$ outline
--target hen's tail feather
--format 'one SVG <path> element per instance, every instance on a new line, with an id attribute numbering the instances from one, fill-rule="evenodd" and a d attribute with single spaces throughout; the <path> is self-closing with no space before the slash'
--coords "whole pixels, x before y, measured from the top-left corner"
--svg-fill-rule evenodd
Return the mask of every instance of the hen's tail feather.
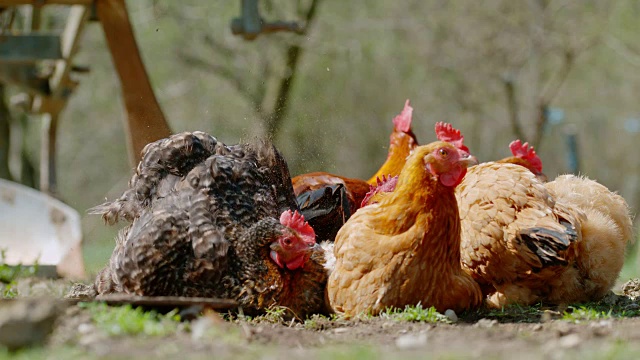
<path id="1" fill-rule="evenodd" d="M 346 190 L 343 184 L 335 184 L 300 194 L 296 199 L 300 207 L 300 211 L 304 217 L 315 231 L 318 241 L 326 240 L 333 241 L 340 227 L 350 218 L 351 214 L 350 206 Z"/>
<path id="2" fill-rule="evenodd" d="M 525 244 L 539 259 L 543 267 L 561 265 L 563 266 L 568 264 L 568 260 L 565 255 L 565 251 L 577 240 L 579 236 L 575 228 L 571 223 L 564 221 L 560 221 L 560 224 L 564 226 L 565 230 L 561 232 L 542 227 L 536 227 L 522 230 L 517 234 L 517 239 Z"/>
<path id="3" fill-rule="evenodd" d="M 304 218 L 308 221 L 313 218 L 319 216 L 323 216 L 335 210 L 337 207 L 342 205 L 342 200 L 340 194 L 340 192 L 344 190 L 344 184 L 333 184 L 320 188 L 303 192 L 297 196 L 296 201 Z"/>

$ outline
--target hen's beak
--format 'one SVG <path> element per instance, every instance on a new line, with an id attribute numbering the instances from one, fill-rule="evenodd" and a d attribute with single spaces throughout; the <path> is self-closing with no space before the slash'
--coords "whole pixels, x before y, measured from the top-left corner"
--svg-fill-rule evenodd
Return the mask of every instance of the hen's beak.
<path id="1" fill-rule="evenodd" d="M 461 156 L 458 162 L 466 167 L 468 167 L 480 164 L 479 163 L 478 159 L 474 156 L 470 154 L 466 153 L 465 154 L 461 154 Z"/>

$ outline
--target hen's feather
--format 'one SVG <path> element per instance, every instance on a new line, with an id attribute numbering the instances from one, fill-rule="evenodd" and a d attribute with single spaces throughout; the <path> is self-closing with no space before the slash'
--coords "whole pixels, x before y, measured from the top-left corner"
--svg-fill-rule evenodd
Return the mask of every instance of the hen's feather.
<path id="1" fill-rule="evenodd" d="M 614 285 L 624 263 L 626 245 L 634 240 L 634 232 L 628 204 L 621 196 L 609 190 L 604 186 L 588 178 L 571 175 L 563 175 L 546 184 L 547 189 L 553 193 L 555 198 L 573 208 L 578 208 L 586 213 L 581 225 L 582 241 L 577 244 L 577 255 L 575 263 L 575 274 L 569 273 L 563 275 L 560 280 L 565 284 L 578 284 L 574 286 L 566 286 L 560 287 L 551 295 L 552 301 L 564 301 L 568 299 L 574 301 L 596 300 L 605 295 Z M 576 279 L 570 278 L 575 275 Z"/>
<path id="2" fill-rule="evenodd" d="M 501 164 L 489 162 L 470 168 L 465 178 L 456 190 L 462 224 L 462 264 L 472 271 L 476 279 L 483 283 L 500 283 L 512 281 L 532 270 L 538 271 L 551 262 L 567 262 L 571 255 L 564 243 L 577 240 L 576 234 L 579 227 L 578 217 L 583 216 L 580 212 L 574 212 L 555 202 L 542 183 L 538 181 L 532 173 L 523 167 L 510 164 Z M 560 224 L 560 217 L 566 222 L 567 226 Z"/>
<path id="3" fill-rule="evenodd" d="M 315 231 L 318 241 L 333 241 L 337 232 L 344 223 L 348 220 L 351 215 L 351 208 L 345 188 L 343 184 L 337 184 L 328 186 L 319 189 L 308 191 L 298 195 L 297 200 L 301 212 Z"/>

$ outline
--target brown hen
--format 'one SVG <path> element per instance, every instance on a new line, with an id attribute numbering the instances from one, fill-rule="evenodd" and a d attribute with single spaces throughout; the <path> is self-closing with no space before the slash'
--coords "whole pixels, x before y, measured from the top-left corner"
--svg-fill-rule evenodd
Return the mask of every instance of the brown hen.
<path id="1" fill-rule="evenodd" d="M 443 142 L 435 142 L 428 145 L 417 147 L 409 157 L 400 174 L 395 191 L 375 204 L 366 206 L 357 211 L 339 231 L 336 237 L 334 254 L 336 258 L 335 268 L 329 277 L 327 291 L 330 304 L 335 311 L 349 315 L 356 315 L 363 312 L 375 315 L 389 307 L 402 307 L 409 305 L 435 306 L 440 312 L 450 308 L 456 311 L 477 307 L 481 302 L 481 290 L 471 277 L 462 270 L 460 263 L 460 224 L 454 189 L 464 175 L 467 166 L 474 158 L 457 150 L 453 145 Z"/>
<path id="2" fill-rule="evenodd" d="M 514 161 L 489 162 L 472 167 L 456 190 L 462 224 L 462 264 L 482 287 L 490 306 L 500 307 L 512 303 L 527 305 L 539 302 L 564 303 L 597 300 L 611 289 L 623 264 L 625 246 L 632 236 L 628 205 L 622 198 L 594 181 L 573 176 L 564 176 L 545 184 L 542 180 L 542 163 L 531 147 L 518 141 L 511 144 Z M 464 140 L 461 134 L 456 141 L 460 146 Z"/>

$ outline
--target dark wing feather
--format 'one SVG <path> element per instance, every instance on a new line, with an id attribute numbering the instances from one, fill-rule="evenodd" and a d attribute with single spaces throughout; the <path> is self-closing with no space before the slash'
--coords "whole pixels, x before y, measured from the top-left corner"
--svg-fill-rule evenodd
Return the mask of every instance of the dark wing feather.
<path id="1" fill-rule="evenodd" d="M 565 258 L 564 253 L 569 247 L 574 242 L 578 239 L 578 233 L 571 223 L 561 220 L 559 223 L 565 227 L 565 231 L 561 232 L 542 227 L 537 227 L 521 230 L 516 236 L 516 241 L 523 243 L 538 257 L 543 267 L 560 265 L 564 266 L 568 264 L 568 260 Z"/>
<path id="2" fill-rule="evenodd" d="M 229 248 L 229 243 L 218 229 L 214 227 L 204 213 L 207 209 L 206 196 L 199 192 L 191 193 L 184 191 L 156 201 L 152 209 L 144 212 L 136 219 L 128 230 L 114 265 L 116 278 L 126 292 L 150 296 L 164 295 L 171 296 L 212 296 L 212 284 L 216 284 L 222 277 L 228 261 L 227 252 Z"/>
<path id="3" fill-rule="evenodd" d="M 336 184 L 321 188 L 304 192 L 298 195 L 296 199 L 300 208 L 300 211 L 315 231 L 318 242 L 326 240 L 333 241 L 338 231 L 351 215 L 349 200 L 347 196 L 344 184 Z"/>

